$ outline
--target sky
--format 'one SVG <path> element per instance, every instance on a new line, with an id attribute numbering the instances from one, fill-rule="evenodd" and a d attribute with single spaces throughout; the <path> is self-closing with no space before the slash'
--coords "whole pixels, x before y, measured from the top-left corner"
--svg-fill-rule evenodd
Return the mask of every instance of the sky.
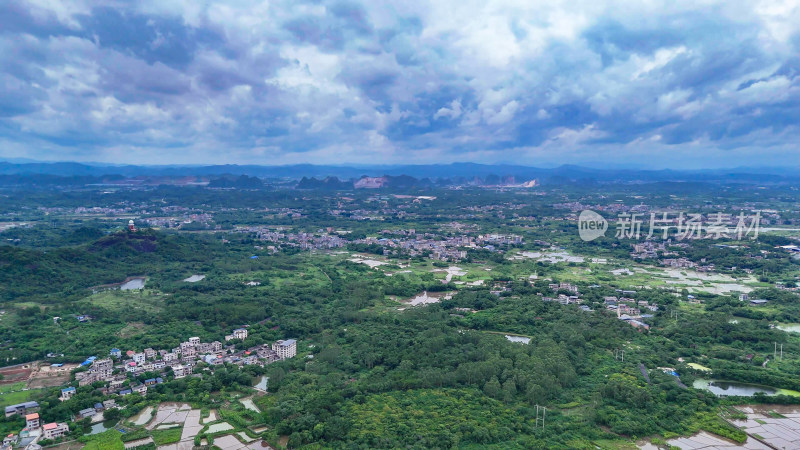
<path id="1" fill-rule="evenodd" d="M 800 166 L 800 0 L 645 0 L 641 1 L 555 0 L 324 1 L 82 0 L 4 0 L 0 13 L 0 158 L 142 164 L 418 164 L 460 162 L 511 163 L 545 167 L 565 164 L 657 168 L 706 168 L 756 166 Z"/>

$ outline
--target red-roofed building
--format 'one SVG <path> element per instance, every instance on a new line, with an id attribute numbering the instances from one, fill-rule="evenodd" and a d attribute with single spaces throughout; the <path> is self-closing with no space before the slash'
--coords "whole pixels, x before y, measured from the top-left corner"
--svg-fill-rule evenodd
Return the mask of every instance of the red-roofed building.
<path id="1" fill-rule="evenodd" d="M 18 436 L 12 433 L 6 436 L 3 441 L 3 445 L 9 447 L 9 448 L 16 444 L 18 441 Z"/>
<path id="2" fill-rule="evenodd" d="M 40 418 L 38 413 L 33 413 L 25 416 L 26 422 L 26 427 L 29 429 L 34 429 L 39 428 L 40 424 Z"/>
<path id="3" fill-rule="evenodd" d="M 69 426 L 65 423 L 51 423 L 43 425 L 44 437 L 47 439 L 54 439 L 65 436 L 69 431 Z"/>

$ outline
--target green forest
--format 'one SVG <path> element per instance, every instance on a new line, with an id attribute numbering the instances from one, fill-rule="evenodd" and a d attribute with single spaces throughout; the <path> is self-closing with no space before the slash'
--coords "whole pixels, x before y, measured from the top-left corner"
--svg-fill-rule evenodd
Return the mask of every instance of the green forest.
<path id="1" fill-rule="evenodd" d="M 123 417 L 131 417 L 147 405 L 181 400 L 212 409 L 247 391 L 262 374 L 269 377 L 268 392 L 255 400 L 261 412 L 243 420 L 268 427 L 262 434 L 273 443 L 292 448 L 622 448 L 640 439 L 666 439 L 703 430 L 742 443 L 747 435 L 726 420 L 727 406 L 744 403 L 800 403 L 791 393 L 800 390 L 800 338 L 774 325 L 800 323 L 800 304 L 791 284 L 798 276 L 798 260 L 773 249 L 788 238 L 777 236 L 728 252 L 705 242 L 676 250 L 689 260 L 715 261 L 730 283 L 748 283 L 750 298 L 767 299 L 767 306 L 753 307 L 735 294 L 691 291 L 692 283 L 673 287 L 655 261 L 638 261 L 629 256 L 630 243 L 609 238 L 585 244 L 557 216 L 561 213 L 551 205 L 592 195 L 584 192 L 552 192 L 545 198 L 516 193 L 442 191 L 428 204 L 356 193 L 349 210 L 394 211 L 379 223 L 326 216 L 325 212 L 343 201 L 332 194 L 258 191 L 218 191 L 164 187 L 149 191 L 119 192 L 102 197 L 92 192 L 81 200 L 75 192 L 49 197 L 34 191 L 20 199 L 29 209 L 0 203 L 3 210 L 35 225 L 5 230 L 0 248 L 0 296 L 3 312 L 0 322 L 0 362 L 5 366 L 36 361 L 78 363 L 90 356 L 105 357 L 110 349 L 172 348 L 193 335 L 204 341 L 220 340 L 234 328 L 248 325 L 247 347 L 292 337 L 299 340 L 297 357 L 262 367 L 219 366 L 200 371 L 203 376 L 172 380 L 153 388 L 146 398 L 131 396 L 121 399 Z M 365 236 L 381 236 L 381 230 L 417 228 L 417 234 L 440 232 L 441 240 L 461 232 L 452 230 L 455 220 L 474 225 L 482 232 L 520 233 L 526 243 L 498 251 L 477 248 L 463 261 L 448 264 L 421 257 L 383 255 L 384 244 L 347 244 Z M 55 214 L 52 221 L 38 223 L 36 208 L 70 208 L 94 202 L 112 204 L 122 199 L 129 204 L 156 200 L 208 212 L 215 217 L 199 230 L 141 226 L 135 233 L 100 217 L 78 218 Z M 319 234 L 319 228 L 347 229 L 342 248 L 303 250 L 283 245 L 269 251 L 253 232 L 235 231 L 235 227 L 262 224 Z M 40 402 L 44 420 L 72 420 L 73 414 L 106 398 L 93 386 L 85 386 L 68 402 L 58 402 L 59 387 L 33 390 L 29 397 Z M 773 397 L 720 397 L 692 385 L 709 374 L 696 366 L 711 370 L 715 379 L 754 383 L 785 390 Z M 603 299 L 621 297 L 624 289 L 639 302 L 655 305 L 644 330 L 619 319 Z M 545 261 L 518 256 L 535 251 L 564 251 L 612 260 L 609 265 L 632 270 L 629 279 L 593 262 Z M 570 282 L 580 294 L 582 308 L 549 299 L 572 293 L 549 285 Z M 411 307 L 407 300 L 423 292 L 448 294 L 435 303 Z M 271 209 L 302 208 L 304 216 L 294 219 L 258 209 L 268 202 Z M 145 277 L 144 289 L 120 290 L 118 286 L 130 277 Z M 354 254 L 382 261 L 375 269 L 352 260 Z M 457 264 L 466 274 L 444 279 L 448 266 Z M 19 420 L 11 417 L 2 422 L 3 432 L 17 429 Z M 89 430 L 86 423 L 72 422 L 74 438 Z M 206 277 L 197 283 L 182 281 L 195 273 Z M 506 335 L 528 338 L 527 343 L 511 342 Z M 747 256 L 763 250 L 768 257 L 756 260 Z M 782 344 L 783 359 L 772 354 Z M 400 210 L 415 216 L 403 219 Z"/>

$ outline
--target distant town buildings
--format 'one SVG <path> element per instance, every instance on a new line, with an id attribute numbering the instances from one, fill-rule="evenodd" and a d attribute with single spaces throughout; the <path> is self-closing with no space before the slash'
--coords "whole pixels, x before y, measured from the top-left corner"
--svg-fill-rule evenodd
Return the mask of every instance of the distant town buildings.
<path id="1" fill-rule="evenodd" d="M 388 237 L 368 237 L 349 241 L 341 237 L 342 232 L 331 230 L 320 230 L 316 233 L 288 233 L 280 229 L 257 226 L 237 227 L 238 232 L 255 233 L 260 240 L 275 243 L 283 246 L 300 248 L 305 250 L 342 248 L 350 244 L 377 245 L 383 247 L 383 255 L 424 256 L 441 261 L 459 261 L 467 258 L 469 249 L 481 249 L 495 252 L 505 247 L 524 244 L 523 236 L 516 235 L 488 234 L 466 235 L 464 230 L 458 230 L 458 235 L 440 235 L 431 233 L 417 234 L 414 229 L 404 230 L 381 230 L 380 235 Z"/>

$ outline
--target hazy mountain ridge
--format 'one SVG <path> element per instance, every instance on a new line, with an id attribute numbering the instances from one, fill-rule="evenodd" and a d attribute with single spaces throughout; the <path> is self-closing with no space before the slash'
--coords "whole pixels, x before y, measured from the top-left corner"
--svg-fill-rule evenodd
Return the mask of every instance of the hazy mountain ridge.
<path id="1" fill-rule="evenodd" d="M 0 162 L 0 184 L 87 184 L 132 182 L 146 184 L 157 183 L 159 178 L 170 179 L 185 177 L 187 181 L 209 182 L 221 177 L 227 180 L 242 176 L 277 179 L 298 180 L 300 188 L 313 189 L 341 189 L 364 177 L 391 177 L 389 184 L 397 187 L 437 184 L 465 184 L 514 185 L 537 179 L 546 184 L 570 181 L 605 182 L 707 181 L 757 183 L 787 182 L 800 180 L 800 168 L 741 168 L 726 170 L 683 170 L 605 169 L 568 165 L 552 168 L 543 168 L 505 164 L 494 165 L 471 163 L 416 165 L 337 166 L 303 164 L 282 166 L 238 165 L 174 166 L 101 165 L 67 162 L 48 163 L 44 162 L 24 163 Z M 225 187 L 245 187 L 240 183 L 222 183 Z M 249 187 L 257 187 L 255 183 L 250 183 Z"/>

